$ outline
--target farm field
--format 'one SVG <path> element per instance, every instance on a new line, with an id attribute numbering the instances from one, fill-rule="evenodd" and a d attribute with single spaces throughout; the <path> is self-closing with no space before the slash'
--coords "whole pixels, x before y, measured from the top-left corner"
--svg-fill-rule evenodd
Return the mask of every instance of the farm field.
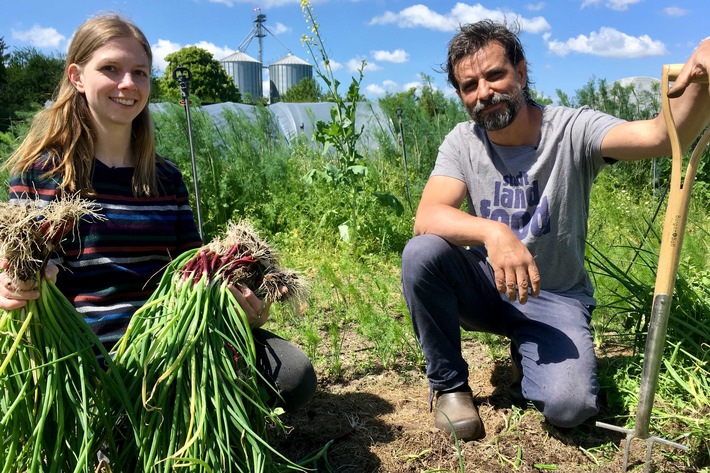
<path id="1" fill-rule="evenodd" d="M 428 413 L 428 389 L 425 377 L 419 370 L 402 371 L 387 369 L 353 375 L 345 375 L 339 380 L 322 379 L 316 397 L 302 412 L 285 416 L 285 422 L 293 429 L 277 443 L 292 459 L 302 458 L 309 450 L 316 449 L 334 440 L 327 453 L 331 471 L 354 473 L 380 472 L 387 473 L 460 472 L 477 473 L 558 471 L 563 472 L 620 472 L 625 440 L 622 435 L 596 427 L 591 422 L 569 431 L 563 431 L 548 425 L 534 407 L 521 408 L 512 404 L 507 392 L 510 379 L 510 363 L 506 360 L 493 361 L 485 344 L 476 340 L 467 340 L 463 345 L 471 370 L 471 384 L 481 416 L 486 426 L 486 437 L 479 441 L 456 444 L 433 427 L 433 414 Z M 697 468 L 685 466 L 682 455 L 657 443 L 653 450 L 653 472 L 697 472 Z M 343 371 L 348 372 L 358 364 L 357 357 L 369 344 L 353 334 L 343 344 Z M 637 440 L 632 443 L 629 471 L 643 471 L 646 444 Z"/>

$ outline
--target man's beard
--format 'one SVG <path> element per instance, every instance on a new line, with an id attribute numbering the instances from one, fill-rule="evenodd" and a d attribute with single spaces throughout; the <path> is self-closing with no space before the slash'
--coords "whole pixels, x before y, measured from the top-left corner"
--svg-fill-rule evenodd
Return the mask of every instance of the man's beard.
<path id="1" fill-rule="evenodd" d="M 511 124 L 525 103 L 525 98 L 522 86 L 518 83 L 513 93 L 509 94 L 503 94 L 495 93 L 491 99 L 486 101 L 477 103 L 474 107 L 468 110 L 469 114 L 476 124 L 488 131 L 496 131 L 504 128 Z M 490 112 L 484 116 L 483 111 L 488 106 L 497 104 L 506 102 L 507 106 L 504 110 Z"/>

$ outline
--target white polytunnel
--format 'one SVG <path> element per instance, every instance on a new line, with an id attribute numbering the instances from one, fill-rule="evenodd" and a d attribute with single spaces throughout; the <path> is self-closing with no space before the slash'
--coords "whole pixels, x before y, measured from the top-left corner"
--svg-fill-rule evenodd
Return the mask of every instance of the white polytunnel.
<path id="1" fill-rule="evenodd" d="M 294 103 L 278 102 L 265 107 L 272 115 L 277 128 L 288 144 L 301 137 L 312 140 L 317 121 L 322 121 L 327 123 L 331 121 L 331 110 L 335 107 L 334 103 L 328 102 L 306 103 Z M 357 102 L 355 125 L 359 131 L 362 126 L 362 134 L 357 144 L 364 150 L 379 149 L 381 139 L 394 141 L 393 125 L 380 107 L 379 103 L 373 102 Z M 256 107 L 263 106 L 228 102 L 197 107 L 192 107 L 191 113 L 207 113 L 215 127 L 222 128 L 225 124 L 225 112 L 238 113 L 256 121 L 257 113 Z M 152 108 L 157 111 L 165 110 L 164 104 L 151 104 Z"/>

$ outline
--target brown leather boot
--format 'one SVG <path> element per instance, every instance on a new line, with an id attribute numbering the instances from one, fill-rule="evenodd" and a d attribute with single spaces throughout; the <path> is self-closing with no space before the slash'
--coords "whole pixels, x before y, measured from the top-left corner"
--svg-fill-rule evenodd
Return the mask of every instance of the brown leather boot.
<path id="1" fill-rule="evenodd" d="M 462 392 L 438 393 L 436 398 L 435 421 L 435 426 L 439 429 L 449 434 L 455 434 L 456 438 L 460 440 L 476 440 L 485 437 L 485 429 L 473 401 L 472 392 Z"/>

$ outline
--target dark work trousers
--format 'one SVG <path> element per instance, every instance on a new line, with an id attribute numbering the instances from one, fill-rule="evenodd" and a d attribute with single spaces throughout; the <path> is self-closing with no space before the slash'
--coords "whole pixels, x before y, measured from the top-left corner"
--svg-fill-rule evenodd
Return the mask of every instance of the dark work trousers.
<path id="1" fill-rule="evenodd" d="M 276 390 L 269 390 L 274 405 L 281 407 L 287 412 L 294 412 L 307 404 L 315 393 L 317 383 L 316 374 L 309 358 L 298 346 L 263 329 L 256 328 L 252 330 L 254 338 L 257 358 L 257 367 L 269 383 Z"/>
<path id="2" fill-rule="evenodd" d="M 599 387 L 596 375 L 596 362 L 590 325 L 592 308 L 575 299 L 542 290 L 538 298 L 529 297 L 527 303 L 511 302 L 496 290 L 493 270 L 487 262 L 484 250 L 476 247 L 468 249 L 453 245 L 436 235 L 420 235 L 409 241 L 402 254 L 402 279 L 403 293 L 411 315 L 414 330 L 427 363 L 427 375 L 432 392 L 456 388 L 468 382 L 468 365 L 462 356 L 460 329 L 487 332 L 508 337 L 512 340 L 514 359 L 524 376 L 521 383 L 523 396 L 537 407 L 551 424 L 561 427 L 574 427 L 598 413 L 597 398 Z"/>

